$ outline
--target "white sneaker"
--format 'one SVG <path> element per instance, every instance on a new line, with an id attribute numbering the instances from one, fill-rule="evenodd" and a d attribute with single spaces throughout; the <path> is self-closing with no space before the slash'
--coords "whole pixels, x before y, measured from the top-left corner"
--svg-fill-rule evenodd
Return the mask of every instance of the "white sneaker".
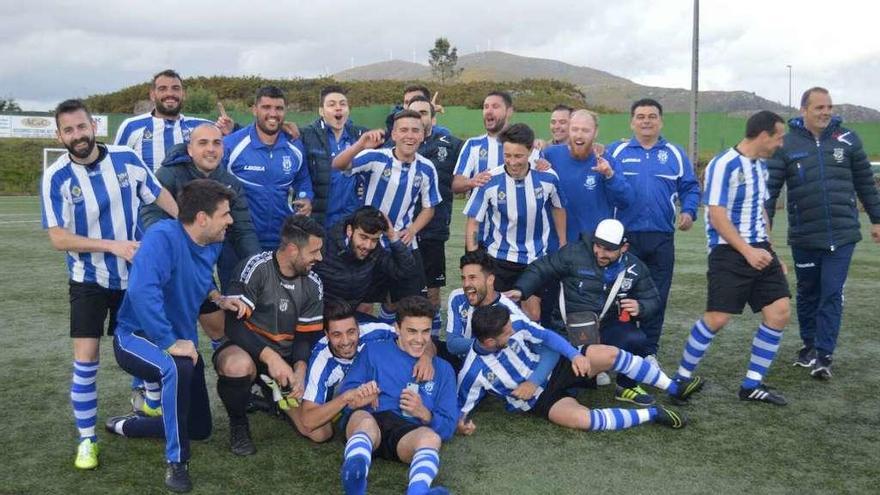
<path id="1" fill-rule="evenodd" d="M 609 376 L 606 372 L 602 372 L 597 375 L 596 376 L 596 382 L 598 386 L 606 386 L 610 384 L 611 380 Z"/>

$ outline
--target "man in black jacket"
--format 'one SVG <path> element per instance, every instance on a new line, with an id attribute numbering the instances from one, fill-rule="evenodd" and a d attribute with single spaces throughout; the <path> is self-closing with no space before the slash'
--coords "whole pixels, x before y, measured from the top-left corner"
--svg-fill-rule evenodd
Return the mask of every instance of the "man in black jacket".
<path id="1" fill-rule="evenodd" d="M 529 265 L 515 284 L 515 289 L 504 294 L 514 300 L 524 299 L 537 293 L 549 282 L 562 282 L 564 314 L 590 311 L 600 316 L 607 307 L 600 323 L 600 335 L 602 343 L 620 348 L 639 356 L 648 356 L 647 337 L 633 321 L 654 315 L 660 309 L 660 297 L 648 270 L 643 262 L 627 251 L 623 225 L 616 219 L 605 219 L 599 223 L 593 235 L 583 233 L 578 241 L 569 243 L 555 253 L 540 258 Z M 654 400 L 636 381 L 624 375 L 618 374 L 615 399 L 645 406 L 653 404 Z M 608 298 L 616 299 L 607 305 Z"/>
<path id="2" fill-rule="evenodd" d="M 332 161 L 337 154 L 358 140 L 367 129 L 353 124 L 350 119 L 350 108 L 345 89 L 339 86 L 328 86 L 321 89 L 320 96 L 319 119 L 301 130 L 301 138 L 306 150 L 314 197 L 312 203 L 312 217 L 328 229 L 351 214 L 361 204 L 356 177 L 348 177 L 340 171 L 333 169 L 331 165 Z"/>
<path id="3" fill-rule="evenodd" d="M 377 294 L 385 294 L 390 290 L 392 303 L 408 295 L 418 295 L 421 288 L 411 282 L 422 279 L 415 276 L 416 264 L 411 250 L 399 239 L 397 231 L 393 228 L 385 215 L 376 208 L 366 206 L 359 209 L 344 222 L 340 222 L 327 233 L 323 260 L 315 265 L 314 270 L 321 277 L 327 299 L 341 300 L 355 306 L 365 302 L 383 302 L 373 300 Z"/>
<path id="4" fill-rule="evenodd" d="M 788 241 L 791 246 L 797 280 L 797 311 L 803 348 L 799 351 L 794 365 L 810 368 L 812 377 L 830 380 L 832 356 L 835 349 L 842 316 L 843 289 L 855 245 L 861 239 L 857 198 L 861 201 L 872 224 L 871 235 L 875 242 L 880 242 L 880 200 L 869 162 L 859 137 L 852 131 L 841 126 L 841 118 L 832 115 L 832 102 L 828 90 L 815 86 L 804 93 L 801 102 L 801 117 L 789 120 L 790 132 L 785 136 L 783 147 L 768 164 L 769 176 L 767 185 L 770 198 L 765 207 L 771 219 L 782 186 L 786 184 L 789 226 Z"/>

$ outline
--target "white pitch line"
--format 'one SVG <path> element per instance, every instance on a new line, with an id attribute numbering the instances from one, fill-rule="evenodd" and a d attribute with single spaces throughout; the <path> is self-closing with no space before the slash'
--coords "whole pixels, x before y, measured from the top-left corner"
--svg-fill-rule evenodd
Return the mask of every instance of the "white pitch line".
<path id="1" fill-rule="evenodd" d="M 17 224 L 36 223 L 40 223 L 40 220 L 17 220 L 13 221 L 0 221 L 0 225 L 13 224 Z"/>

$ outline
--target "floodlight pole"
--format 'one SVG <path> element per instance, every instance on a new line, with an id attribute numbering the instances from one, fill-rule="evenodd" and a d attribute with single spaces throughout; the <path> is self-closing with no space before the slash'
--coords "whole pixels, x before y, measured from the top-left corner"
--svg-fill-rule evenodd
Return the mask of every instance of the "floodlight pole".
<path id="1" fill-rule="evenodd" d="M 698 83 L 699 61 L 698 55 L 699 39 L 699 0 L 694 0 L 693 11 L 692 59 L 692 87 L 690 117 L 690 139 L 689 146 L 690 158 L 693 165 L 696 166 L 698 157 Z"/>

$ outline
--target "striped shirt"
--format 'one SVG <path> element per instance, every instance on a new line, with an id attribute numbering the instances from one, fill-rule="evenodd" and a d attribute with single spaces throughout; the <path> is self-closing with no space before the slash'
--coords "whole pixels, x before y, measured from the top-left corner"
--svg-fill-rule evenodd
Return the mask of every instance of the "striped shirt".
<path id="1" fill-rule="evenodd" d="M 463 289 L 459 288 L 454 290 L 449 294 L 447 311 L 446 328 L 447 335 L 467 338 L 471 338 L 471 320 L 475 307 L 470 305 Z M 497 299 L 492 305 L 502 305 L 510 311 L 512 320 L 521 319 L 529 322 L 528 317 L 524 314 L 519 306 L 506 296 L 499 293 Z"/>
<path id="2" fill-rule="evenodd" d="M 758 159 L 751 159 L 740 154 L 736 148 L 730 148 L 711 160 L 705 172 L 704 201 L 707 206 L 721 206 L 725 208 L 728 217 L 743 240 L 750 244 L 760 243 L 768 240 L 767 228 L 763 213 L 763 204 L 769 197 L 766 185 L 768 173 L 765 161 Z M 710 222 L 708 207 L 705 216 L 709 250 L 720 244 L 727 244 Z"/>
<path id="3" fill-rule="evenodd" d="M 333 354 L 326 335 L 317 342 L 312 350 L 311 357 L 309 362 L 305 390 L 303 399 L 318 404 L 324 404 L 332 398 L 334 389 L 342 380 L 350 368 L 354 360 L 338 357 Z M 357 348 L 358 353 L 369 342 L 384 340 L 392 340 L 396 338 L 394 327 L 383 323 L 375 322 L 359 323 L 359 342 Z"/>
<path id="4" fill-rule="evenodd" d="M 199 118 L 190 118 L 180 114 L 176 120 L 168 120 L 156 117 L 150 112 L 126 119 L 119 127 L 114 144 L 127 146 L 133 149 L 150 169 L 155 172 L 160 166 L 165 157 L 167 152 L 173 145 L 182 143 L 189 142 L 192 130 L 203 124 L 214 124 L 211 121 Z"/>
<path id="5" fill-rule="evenodd" d="M 469 179 L 482 172 L 493 169 L 504 164 L 503 145 L 498 139 L 487 134 L 483 134 L 466 140 L 461 149 L 454 170 L 454 175 L 461 175 Z M 536 160 L 540 157 L 540 151 L 534 148 L 529 158 L 531 167 L 534 168 Z"/>
<path id="6" fill-rule="evenodd" d="M 527 264 L 546 254 L 548 242 L 552 228 L 550 208 L 562 208 L 566 201 L 561 197 L 556 175 L 552 171 L 540 172 L 536 170 L 530 170 L 523 179 L 515 179 L 507 173 L 505 167 L 497 167 L 490 171 L 491 179 L 484 185 L 474 190 L 464 210 L 465 215 L 487 225 L 483 239 L 489 254 L 494 258 L 522 264 Z"/>
<path id="7" fill-rule="evenodd" d="M 462 417 L 471 412 L 487 392 L 504 399 L 506 409 L 511 412 L 528 411 L 532 409 L 549 382 L 549 376 L 539 384 L 533 397 L 528 402 L 517 398 L 511 394 L 522 382 L 528 380 L 541 360 L 539 345 L 565 347 L 565 357 L 571 359 L 579 352 L 558 335 L 549 330 L 545 330 L 530 322 L 511 318 L 514 334 L 509 338 L 506 348 L 493 352 L 482 350 L 476 344 L 468 354 L 458 377 L 458 402 Z M 561 341 L 567 345 L 555 344 Z"/>
<path id="8" fill-rule="evenodd" d="M 375 207 L 385 213 L 398 231 L 408 228 L 412 224 L 416 203 L 420 202 L 422 208 L 434 207 L 442 201 L 439 191 L 437 173 L 432 163 L 427 159 L 417 154 L 414 163 L 404 163 L 394 157 L 393 148 L 381 148 L 361 151 L 354 159 L 351 168 L 345 171 L 350 175 L 361 175 L 367 186 L 363 204 Z M 412 247 L 417 250 L 417 243 L 414 238 Z"/>
<path id="9" fill-rule="evenodd" d="M 60 157 L 44 172 L 41 189 L 42 222 L 43 228 L 60 227 L 76 235 L 94 239 L 117 240 L 135 240 L 139 206 L 154 203 L 163 188 L 154 175 L 143 163 L 140 158 L 127 147 L 99 144 L 100 156 L 96 163 L 87 166 L 74 163 L 67 154 Z M 107 252 L 78 252 L 68 251 L 66 256 L 70 279 L 76 282 L 95 283 L 108 289 L 127 289 L 129 266 L 124 259 Z"/>

